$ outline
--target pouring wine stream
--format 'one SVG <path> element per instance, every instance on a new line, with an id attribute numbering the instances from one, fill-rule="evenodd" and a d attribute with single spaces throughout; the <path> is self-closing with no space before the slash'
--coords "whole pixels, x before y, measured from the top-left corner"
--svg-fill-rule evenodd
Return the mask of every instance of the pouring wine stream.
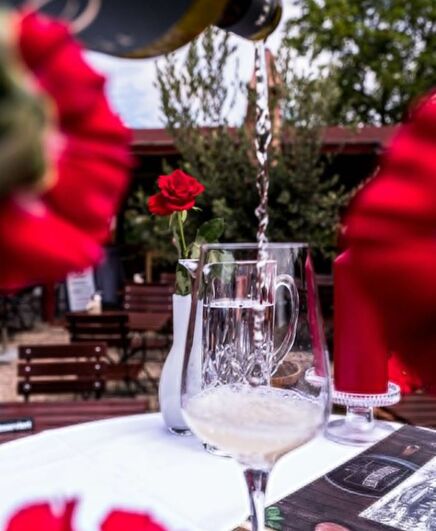
<path id="1" fill-rule="evenodd" d="M 268 150 L 272 137 L 268 92 L 268 77 L 265 41 L 257 41 L 255 45 L 255 84 L 256 98 L 255 143 L 256 159 L 258 163 L 256 185 L 259 195 L 259 204 L 255 211 L 258 220 L 257 241 L 259 247 L 257 265 L 259 303 L 254 315 L 254 340 L 257 353 L 260 354 L 257 366 L 253 374 L 254 378 L 267 379 L 271 378 L 271 355 L 266 360 L 262 359 L 262 345 L 264 341 L 263 332 L 263 324 L 265 317 L 264 304 L 265 280 L 265 266 L 267 258 L 267 249 L 268 239 L 266 234 L 269 220 L 268 213 L 269 172 L 268 167 Z"/>

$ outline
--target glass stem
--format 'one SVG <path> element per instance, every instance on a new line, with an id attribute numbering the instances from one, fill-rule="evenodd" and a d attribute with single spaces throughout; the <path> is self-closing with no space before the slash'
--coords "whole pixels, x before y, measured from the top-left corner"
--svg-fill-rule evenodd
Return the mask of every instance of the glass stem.
<path id="1" fill-rule="evenodd" d="M 373 407 L 369 406 L 347 406 L 346 419 L 346 423 L 354 429 L 361 431 L 373 431 L 375 423 Z"/>
<path id="2" fill-rule="evenodd" d="M 267 483 L 269 475 L 269 471 L 250 469 L 245 469 L 244 472 L 245 479 L 248 487 L 250 504 L 252 531 L 264 531 L 265 527 L 265 495 Z"/>

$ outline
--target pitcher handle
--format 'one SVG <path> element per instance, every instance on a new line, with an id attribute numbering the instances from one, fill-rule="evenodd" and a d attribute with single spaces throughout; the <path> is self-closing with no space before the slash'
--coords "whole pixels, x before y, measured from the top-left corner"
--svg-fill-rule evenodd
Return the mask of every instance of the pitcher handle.
<path id="1" fill-rule="evenodd" d="M 275 286 L 275 290 L 283 286 L 287 289 L 290 295 L 291 309 L 292 307 L 290 319 L 285 337 L 280 346 L 274 351 L 272 359 L 272 375 L 277 370 L 282 360 L 291 349 L 295 340 L 297 323 L 299 314 L 299 295 L 293 278 L 287 274 L 282 274 L 277 276 Z"/>

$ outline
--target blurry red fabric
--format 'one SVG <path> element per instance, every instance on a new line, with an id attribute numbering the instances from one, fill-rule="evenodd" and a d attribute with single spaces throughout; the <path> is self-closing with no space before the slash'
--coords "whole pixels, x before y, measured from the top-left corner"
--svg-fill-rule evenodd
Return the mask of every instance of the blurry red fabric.
<path id="1" fill-rule="evenodd" d="M 92 70 L 83 58 L 81 48 L 74 40 L 65 25 L 36 14 L 25 14 L 19 17 L 17 26 L 19 50 L 24 63 L 31 73 L 38 88 L 54 104 L 59 128 L 58 137 L 47 155 L 54 163 L 57 174 L 55 185 L 41 196 L 11 197 L 0 205 L 0 289 L 13 289 L 28 284 L 62 280 L 69 271 L 79 271 L 101 259 L 101 246 L 108 237 L 110 221 L 117 209 L 127 184 L 131 161 L 128 148 L 130 135 L 109 107 L 104 94 L 104 78 Z"/>
<path id="2" fill-rule="evenodd" d="M 22 509 L 17 511 L 12 517 L 8 523 L 5 531 L 73 531 L 72 526 L 72 517 L 77 503 L 73 500 L 64 504 L 56 510 L 47 502 L 31 505 Z"/>
<path id="3" fill-rule="evenodd" d="M 427 97 L 412 111 L 409 119 L 400 129 L 382 160 L 378 175 L 355 197 L 347 219 L 347 242 L 350 249 L 354 271 L 373 298 L 384 327 L 390 348 L 395 352 L 390 363 L 390 377 L 402 386 L 403 391 L 409 392 L 421 387 L 429 392 L 436 392 L 436 91 Z"/>

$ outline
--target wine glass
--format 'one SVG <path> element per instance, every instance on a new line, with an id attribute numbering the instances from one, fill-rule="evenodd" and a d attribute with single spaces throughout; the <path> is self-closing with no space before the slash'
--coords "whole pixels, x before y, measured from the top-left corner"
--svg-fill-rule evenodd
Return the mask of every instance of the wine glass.
<path id="1" fill-rule="evenodd" d="M 279 458 L 310 440 L 320 432 L 327 419 L 330 406 L 329 369 L 313 270 L 307 244 L 268 244 L 261 249 L 255 244 L 215 244 L 202 246 L 193 295 L 182 377 L 182 412 L 189 427 L 201 440 L 220 449 L 242 465 L 249 492 L 253 531 L 264 530 L 264 514 L 265 492 L 269 473 Z"/>

